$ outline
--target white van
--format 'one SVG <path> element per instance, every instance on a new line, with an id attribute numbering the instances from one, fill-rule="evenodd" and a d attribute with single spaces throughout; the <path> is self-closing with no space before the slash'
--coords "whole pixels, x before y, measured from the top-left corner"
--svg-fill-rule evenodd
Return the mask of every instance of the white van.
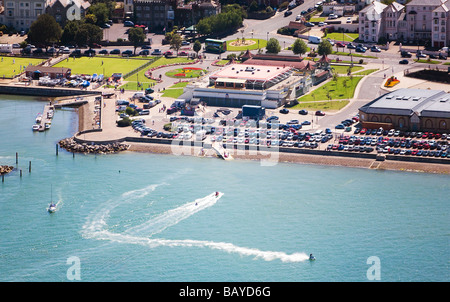
<path id="1" fill-rule="evenodd" d="M 316 36 L 309 36 L 308 42 L 309 41 L 311 43 L 317 44 L 321 43 L 321 38 Z"/>
<path id="2" fill-rule="evenodd" d="M 140 98 L 145 96 L 145 93 L 143 92 L 137 92 L 133 95 L 132 99 L 140 99 Z"/>
<path id="3" fill-rule="evenodd" d="M 196 132 L 196 136 L 195 137 L 196 141 L 201 141 L 205 139 L 206 137 L 206 132 L 205 130 L 201 130 Z"/>

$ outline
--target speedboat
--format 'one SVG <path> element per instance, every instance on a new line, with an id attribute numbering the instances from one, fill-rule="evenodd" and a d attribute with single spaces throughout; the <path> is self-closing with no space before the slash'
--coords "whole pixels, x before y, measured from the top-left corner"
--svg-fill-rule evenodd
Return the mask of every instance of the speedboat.
<path id="1" fill-rule="evenodd" d="M 311 254 L 310 253 L 309 260 L 312 261 L 316 260 L 314 256 Z"/>
<path id="2" fill-rule="evenodd" d="M 51 203 L 48 209 L 49 214 L 50 213 L 54 213 L 56 210 L 56 205 L 52 203 Z"/>
<path id="3" fill-rule="evenodd" d="M 45 128 L 46 130 L 50 129 L 51 125 L 51 124 L 52 123 L 49 122 L 45 123 Z"/>
<path id="4" fill-rule="evenodd" d="M 40 126 L 38 124 L 34 124 L 32 127 L 33 132 L 34 131 L 38 131 Z"/>

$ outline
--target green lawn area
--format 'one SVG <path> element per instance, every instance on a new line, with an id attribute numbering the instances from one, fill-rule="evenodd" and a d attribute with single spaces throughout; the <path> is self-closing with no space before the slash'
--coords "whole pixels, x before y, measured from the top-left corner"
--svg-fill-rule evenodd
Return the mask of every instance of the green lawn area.
<path id="1" fill-rule="evenodd" d="M 177 83 L 165 89 L 162 96 L 163 97 L 177 98 L 181 95 L 182 95 L 184 91 L 184 86 L 185 88 L 188 83 L 189 82 L 179 82 L 181 83 Z"/>
<path id="2" fill-rule="evenodd" d="M 189 85 L 189 82 L 180 82 L 178 83 L 177 83 L 171 86 L 170 88 L 183 88 L 187 86 L 188 83 Z"/>
<path id="3" fill-rule="evenodd" d="M 224 59 L 221 60 L 215 63 L 217 65 L 223 66 L 230 62 L 230 60 Z"/>
<path id="4" fill-rule="evenodd" d="M 324 101 L 316 102 L 303 102 L 293 107 L 295 109 L 300 109 L 319 110 L 324 110 L 322 111 L 329 110 L 339 110 L 346 106 L 349 102 L 348 100 L 339 100 L 337 101 L 328 101 L 322 102 Z"/>
<path id="5" fill-rule="evenodd" d="M 170 58 L 161 57 L 155 61 L 147 67 L 132 75 L 125 79 L 124 80 L 129 82 L 119 87 L 128 90 L 142 90 L 146 88 L 152 87 L 156 82 L 150 79 L 145 76 L 146 71 L 152 68 L 170 64 L 179 63 L 187 63 L 192 61 L 192 60 L 184 57 Z M 141 85 L 139 88 L 137 84 L 138 80 Z"/>
<path id="6" fill-rule="evenodd" d="M 73 74 L 103 74 L 107 77 L 111 76 L 114 73 L 120 73 L 125 74 L 133 70 L 146 63 L 149 60 L 126 58 L 120 58 L 98 57 L 82 57 L 78 58 L 69 58 L 59 63 L 54 65 L 53 67 L 64 67 L 71 68 Z"/>
<path id="7" fill-rule="evenodd" d="M 380 70 L 378 69 L 366 69 L 368 70 L 364 70 L 359 72 L 353 73 L 353 75 L 368 75 L 374 72 Z"/>
<path id="8" fill-rule="evenodd" d="M 255 43 L 251 45 L 245 46 L 234 46 L 230 45 L 230 43 L 236 41 L 236 39 L 227 41 L 227 50 L 230 51 L 240 51 L 253 50 L 260 48 L 265 48 L 267 44 L 267 41 L 262 39 L 249 39 L 245 38 L 246 42 L 248 40 L 255 41 Z M 259 40 L 259 45 L 258 43 Z"/>
<path id="9" fill-rule="evenodd" d="M 165 90 L 162 96 L 163 97 L 177 98 L 181 95 L 183 94 L 184 90 L 183 88 L 176 88 L 170 89 L 170 88 Z"/>
<path id="10" fill-rule="evenodd" d="M 202 72 L 204 75 L 206 72 L 206 70 L 188 70 L 181 68 L 177 68 L 179 69 L 176 69 L 166 72 L 166 76 L 174 78 L 196 78 L 200 76 L 201 76 Z M 189 68 L 189 66 L 187 66 L 183 68 Z"/>
<path id="11" fill-rule="evenodd" d="M 302 102 L 309 102 L 324 101 L 333 100 L 348 99 L 353 97 L 355 88 L 359 82 L 363 77 L 359 76 L 348 77 L 346 76 L 337 77 L 337 81 L 332 79 L 327 83 L 316 89 L 308 94 L 301 97 L 297 100 L 301 103 L 293 107 L 302 109 Z"/>
<path id="12" fill-rule="evenodd" d="M 339 33 L 336 32 L 332 33 L 328 33 L 326 36 L 326 38 L 330 38 L 331 40 L 342 41 L 344 40 L 346 42 L 352 42 L 359 37 L 359 34 L 357 33 Z"/>
<path id="13" fill-rule="evenodd" d="M 435 64 L 439 64 L 442 62 L 434 60 L 422 59 L 414 59 L 413 61 L 420 63 Z"/>
<path id="14" fill-rule="evenodd" d="M 364 55 L 359 53 L 352 52 L 351 54 L 353 57 L 364 58 L 371 58 L 378 59 L 378 57 L 368 55 Z M 332 54 L 338 55 L 349 56 L 350 56 L 350 53 L 350 52 L 333 51 Z"/>
<path id="15" fill-rule="evenodd" d="M 45 60 L 41 59 L 30 58 L 14 57 L 10 57 L 2 56 L 0 59 L 0 77 L 12 78 L 14 75 L 23 72 L 26 67 L 31 64 L 32 65 L 36 65 Z"/>
<path id="16" fill-rule="evenodd" d="M 351 71 L 351 73 L 362 70 L 365 67 L 360 66 L 356 66 L 354 65 L 353 67 L 341 65 L 335 65 L 331 64 L 331 67 L 334 68 L 335 72 L 336 72 L 339 74 L 347 74 L 349 67 Z"/>
<path id="17" fill-rule="evenodd" d="M 325 22 L 327 18 L 325 17 L 313 17 L 308 21 L 311 22 Z"/>

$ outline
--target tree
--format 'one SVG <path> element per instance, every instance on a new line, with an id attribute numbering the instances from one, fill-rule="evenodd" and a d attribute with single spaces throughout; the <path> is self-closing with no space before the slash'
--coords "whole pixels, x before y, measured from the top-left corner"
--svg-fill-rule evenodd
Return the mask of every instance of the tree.
<path id="1" fill-rule="evenodd" d="M 136 54 L 136 48 L 140 45 L 145 41 L 146 36 L 142 28 L 140 27 L 135 27 L 137 28 L 133 28 L 129 29 L 128 36 L 128 40 L 133 43 L 134 49 L 134 54 Z"/>
<path id="2" fill-rule="evenodd" d="M 29 42 L 45 44 L 46 48 L 49 44 L 58 42 L 60 39 L 62 34 L 62 30 L 60 26 L 56 21 L 53 16 L 47 14 L 43 14 L 38 17 L 31 25 L 29 30 L 28 37 Z"/>
<path id="3" fill-rule="evenodd" d="M 177 52 L 177 56 L 178 56 L 178 52 L 181 46 L 182 41 L 182 37 L 178 34 L 176 33 L 172 35 L 172 38 L 170 42 L 170 46 Z"/>
<path id="4" fill-rule="evenodd" d="M 305 42 L 301 39 L 296 39 L 292 46 L 292 50 L 294 54 L 299 55 L 297 54 L 301 55 L 305 54 L 307 52 L 308 48 Z"/>
<path id="5" fill-rule="evenodd" d="M 95 15 L 96 19 L 96 24 L 98 25 L 102 25 L 106 23 L 109 19 L 110 14 L 111 12 L 111 8 L 105 3 L 100 3 L 100 2 L 90 6 L 87 11 L 87 15 L 91 14 Z"/>
<path id="6" fill-rule="evenodd" d="M 319 42 L 318 49 L 318 54 L 324 56 L 328 55 L 332 53 L 332 46 L 330 42 L 326 40 L 325 40 L 320 43 Z"/>
<path id="7" fill-rule="evenodd" d="M 201 50 L 202 46 L 200 41 L 197 40 L 194 42 L 193 49 L 196 53 L 198 58 L 198 52 Z"/>
<path id="8" fill-rule="evenodd" d="M 270 38 L 268 42 L 267 43 L 266 48 L 266 52 L 268 53 L 272 53 L 277 54 L 281 51 L 281 47 L 278 40 L 274 38 Z"/>

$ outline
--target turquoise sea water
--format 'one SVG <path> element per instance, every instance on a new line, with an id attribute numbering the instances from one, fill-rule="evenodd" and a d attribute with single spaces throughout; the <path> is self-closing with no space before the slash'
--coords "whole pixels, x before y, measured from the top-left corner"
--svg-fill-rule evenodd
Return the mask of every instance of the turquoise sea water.
<path id="1" fill-rule="evenodd" d="M 127 152 L 110 155 L 73 155 L 61 149 L 56 157 L 55 146 L 58 140 L 70 136 L 77 131 L 77 117 L 74 110 L 56 110 L 51 130 L 38 134 L 31 130 L 36 114 L 42 111 L 45 103 L 29 98 L 4 96 L 0 101 L 0 163 L 17 167 L 0 185 L 0 281 L 69 281 L 68 274 L 77 262 L 77 278 L 86 281 L 288 281 L 368 281 L 368 271 L 373 273 L 374 257 L 378 260 L 376 268 L 380 281 L 449 281 L 449 210 L 450 176 L 284 163 L 268 167 L 256 161 L 222 161 L 217 159 Z M 51 198 L 57 203 L 57 212 L 51 215 L 46 211 Z M 306 259 L 311 252 L 318 259 L 312 263 Z M 19 163 L 15 164 L 15 152 L 19 153 Z M 216 199 L 212 194 L 216 191 L 223 193 Z M 31 160 L 32 172 L 27 171 Z"/>

